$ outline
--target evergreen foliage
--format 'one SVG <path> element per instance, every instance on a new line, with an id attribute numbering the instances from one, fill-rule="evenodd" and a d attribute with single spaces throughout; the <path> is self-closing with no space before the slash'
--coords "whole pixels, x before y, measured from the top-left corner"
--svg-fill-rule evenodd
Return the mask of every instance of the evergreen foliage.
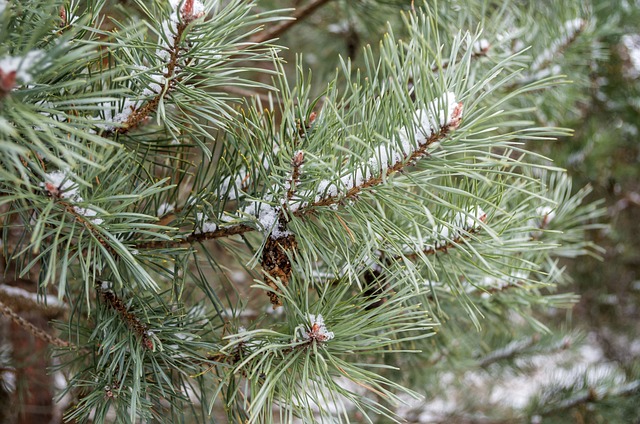
<path id="1" fill-rule="evenodd" d="M 563 259 L 599 254 L 585 232 L 602 227 L 602 204 L 586 200 L 591 188 L 574 189 L 564 170 L 534 150 L 538 145 L 572 133 L 560 125 L 573 114 L 588 80 L 566 81 L 606 55 L 598 40 L 608 28 L 597 24 L 585 2 L 397 1 L 309 2 L 296 11 L 276 9 L 281 2 L 170 0 L 138 1 L 115 7 L 102 1 L 0 1 L 0 203 L 5 277 L 36 282 L 38 306 L 63 309 L 46 331 L 32 328 L 14 312 L 28 292 L 0 296 L 4 315 L 52 345 L 54 371 L 67 381 L 56 393 L 68 420 L 76 422 L 209 422 L 213 419 L 231 422 L 365 422 L 420 419 L 420 403 L 436 396 L 442 373 L 479 369 L 498 375 L 520 365 L 507 363 L 515 357 L 567 350 L 581 335 L 551 335 L 539 311 L 572 307 L 577 298 L 556 288 L 567 281 Z M 635 391 L 639 384 L 609 375 L 588 386 L 559 387 L 520 407 L 496 410 L 495 415 L 519 420 L 551 413 L 596 384 L 599 391 L 592 399 Z M 335 30 L 348 35 L 344 59 L 327 50 L 318 26 L 282 52 L 294 29 L 291 13 L 301 21 L 328 13 L 349 18 Z"/>

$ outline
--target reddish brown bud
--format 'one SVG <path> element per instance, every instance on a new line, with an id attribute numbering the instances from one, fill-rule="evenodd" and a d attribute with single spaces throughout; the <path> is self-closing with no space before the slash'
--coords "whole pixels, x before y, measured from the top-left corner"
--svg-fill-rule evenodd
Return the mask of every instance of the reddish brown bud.
<path id="1" fill-rule="evenodd" d="M 61 22 L 60 26 L 62 27 L 66 26 L 68 22 L 67 19 L 67 15 L 64 6 L 61 6 L 59 11 L 59 15 L 61 19 Z"/>
<path id="2" fill-rule="evenodd" d="M 297 168 L 298 168 L 303 164 L 304 160 L 304 152 L 300 150 L 300 151 L 295 152 L 293 157 L 292 160 L 292 165 Z"/>
<path id="3" fill-rule="evenodd" d="M 449 123 L 448 126 L 450 129 L 457 129 L 459 126 L 461 122 L 463 109 L 463 103 L 459 102 L 455 107 L 451 115 L 451 118 Z"/>
<path id="4" fill-rule="evenodd" d="M 15 87 L 16 83 L 16 79 L 17 73 L 15 70 L 7 72 L 5 72 L 0 68 L 0 95 L 8 93 Z"/>

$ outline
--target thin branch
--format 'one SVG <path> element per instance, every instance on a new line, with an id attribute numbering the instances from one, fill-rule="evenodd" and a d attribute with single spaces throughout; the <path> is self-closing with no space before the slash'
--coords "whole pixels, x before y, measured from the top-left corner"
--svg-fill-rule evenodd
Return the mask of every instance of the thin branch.
<path id="1" fill-rule="evenodd" d="M 70 343 L 53 336 L 42 330 L 18 315 L 11 308 L 0 301 L 0 313 L 10 319 L 16 324 L 34 336 L 54 346 L 66 348 L 72 347 L 77 350 L 77 348 L 73 347 Z"/>
<path id="2" fill-rule="evenodd" d="M 148 327 L 137 317 L 131 312 L 130 312 L 125 304 L 108 286 L 108 282 L 100 282 L 97 287 L 99 293 L 107 305 L 118 313 L 126 323 L 140 338 L 144 347 L 150 350 L 153 350 L 154 346 Z"/>
<path id="3" fill-rule="evenodd" d="M 177 81 L 175 77 L 176 70 L 180 49 L 179 45 L 184 31 L 188 25 L 186 21 L 178 24 L 176 33 L 170 51 L 169 61 L 167 65 L 167 70 L 164 76 L 169 85 L 143 106 L 133 111 L 122 125 L 114 131 L 118 134 L 126 134 L 131 130 L 137 128 L 140 124 L 146 120 L 149 115 L 155 111 L 163 98 L 169 93 L 170 89 L 174 87 Z"/>
<path id="4" fill-rule="evenodd" d="M 605 399 L 609 397 L 620 396 L 626 396 L 636 392 L 640 391 L 640 380 L 635 380 L 623 386 L 609 390 L 600 391 L 592 387 L 589 388 L 586 393 L 580 394 L 565 400 L 556 405 L 546 409 L 539 414 L 543 416 L 553 414 L 573 408 L 582 404 L 597 402 Z"/>
<path id="5" fill-rule="evenodd" d="M 515 341 L 500 349 L 493 351 L 478 361 L 478 367 L 485 368 L 490 365 L 499 361 L 512 358 L 521 353 L 538 342 L 541 337 L 537 334 L 536 334 L 523 340 Z"/>
<path id="6" fill-rule="evenodd" d="M 292 169 L 290 178 L 287 181 L 288 187 L 286 197 L 286 202 L 283 203 L 283 208 L 286 208 L 287 204 L 292 200 L 295 194 L 296 188 L 300 181 L 301 169 L 304 162 L 304 153 L 301 151 L 297 151 L 294 155 L 292 162 Z"/>
<path id="7" fill-rule="evenodd" d="M 292 15 L 292 19 L 288 20 L 261 32 L 251 37 L 250 41 L 256 43 L 262 43 L 266 41 L 274 39 L 278 37 L 298 23 L 302 21 L 310 15 L 317 9 L 332 0 L 314 0 L 302 8 L 296 10 L 296 12 Z"/>
<path id="8" fill-rule="evenodd" d="M 69 307 L 52 296 L 48 295 L 48 304 L 44 304 L 38 301 L 37 297 L 37 293 L 32 292 L 13 285 L 4 284 L 0 284 L 0 300 L 18 312 L 25 311 L 31 311 L 36 310 L 48 319 L 61 317 Z M 37 284 L 33 283 L 34 287 Z"/>
<path id="9" fill-rule="evenodd" d="M 384 178 L 383 175 L 370 178 L 348 190 L 345 195 L 338 194 L 326 197 L 303 208 L 299 209 L 293 214 L 297 216 L 303 216 L 314 212 L 316 207 L 330 206 L 341 203 L 348 199 L 357 198 L 359 194 L 368 188 L 374 187 L 379 185 L 389 177 L 401 171 L 408 166 L 413 164 L 426 155 L 428 148 L 432 145 L 445 139 L 453 129 L 458 127 L 460 120 L 460 114 L 453 117 L 450 123 L 440 128 L 440 131 L 432 135 L 414 151 L 404 161 L 400 161 L 389 167 L 384 173 Z M 453 113 L 461 113 L 461 103 L 459 109 Z"/>

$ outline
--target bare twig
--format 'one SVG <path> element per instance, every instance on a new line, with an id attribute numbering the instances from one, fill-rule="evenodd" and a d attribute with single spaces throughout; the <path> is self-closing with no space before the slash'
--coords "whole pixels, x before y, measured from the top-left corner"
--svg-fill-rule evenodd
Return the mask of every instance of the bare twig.
<path id="1" fill-rule="evenodd" d="M 269 28 L 253 36 L 249 41 L 256 43 L 260 43 L 277 38 L 292 27 L 306 18 L 317 9 L 332 0 L 314 0 L 305 6 L 297 10 L 292 16 L 293 19 L 285 21 L 278 25 Z"/>
<path id="2" fill-rule="evenodd" d="M 32 311 L 36 310 L 48 319 L 61 317 L 67 311 L 67 305 L 61 302 L 58 302 L 56 298 L 48 297 L 49 301 L 47 305 L 38 301 L 36 293 L 12 285 L 4 284 L 0 284 L 0 301 L 5 303 L 9 307 L 18 312 L 25 311 Z"/>
<path id="3" fill-rule="evenodd" d="M 10 319 L 16 324 L 21 327 L 34 336 L 50 344 L 55 346 L 67 348 L 71 347 L 71 344 L 56 337 L 55 337 L 40 329 L 17 314 L 0 300 L 0 313 Z"/>
<path id="4" fill-rule="evenodd" d="M 162 99 L 166 96 L 169 91 L 177 82 L 175 75 L 180 51 L 180 44 L 182 35 L 188 24 L 187 22 L 181 22 L 177 27 L 176 34 L 169 52 L 170 54 L 166 72 L 164 76 L 169 83 L 169 87 L 156 94 L 156 96 L 143 106 L 133 111 L 132 112 L 122 126 L 116 129 L 117 134 L 124 134 L 137 127 L 146 120 L 148 116 L 156 110 Z"/>

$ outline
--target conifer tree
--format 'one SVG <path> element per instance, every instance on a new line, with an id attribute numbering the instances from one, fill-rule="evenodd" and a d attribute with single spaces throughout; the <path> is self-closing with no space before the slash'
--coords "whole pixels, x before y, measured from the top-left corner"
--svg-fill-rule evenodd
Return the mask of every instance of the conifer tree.
<path id="1" fill-rule="evenodd" d="M 106 4 L 104 0 L 0 0 L 0 198 L 4 278 L 0 306 L 14 333 L 27 332 L 49 344 L 48 368 L 59 383 L 51 392 L 58 412 L 70 422 L 387 422 L 395 420 L 431 422 L 424 405 L 436 396 L 444 375 L 477 368 L 503 374 L 514 357 L 569 349 L 577 335 L 550 333 L 538 314 L 541 309 L 572 307 L 576 296 L 555 292 L 567 279 L 562 260 L 598 253 L 584 233 L 600 226 L 600 204 L 586 201 L 590 188 L 574 190 L 567 173 L 535 150 L 538 143 L 571 134 L 562 125 L 581 99 L 589 65 L 601 57 L 596 23 L 584 2 L 527 2 L 494 0 L 306 2 L 257 2 L 242 0 L 153 0 Z M 544 416 L 576 399 L 584 388 L 575 386 L 525 404 L 493 411 L 507 420 Z M 7 333 L 1 358 L 5 370 L 15 366 Z M 602 380 L 593 399 L 614 394 L 614 384 Z M 637 383 L 617 380 L 619 394 L 636 390 Z M 33 325 L 25 312 L 44 317 L 48 325 Z M 19 388 L 3 385 L 2 399 L 10 399 Z M 341 56 L 325 46 L 345 43 Z M 471 395 L 447 413 L 469 405 Z"/>

